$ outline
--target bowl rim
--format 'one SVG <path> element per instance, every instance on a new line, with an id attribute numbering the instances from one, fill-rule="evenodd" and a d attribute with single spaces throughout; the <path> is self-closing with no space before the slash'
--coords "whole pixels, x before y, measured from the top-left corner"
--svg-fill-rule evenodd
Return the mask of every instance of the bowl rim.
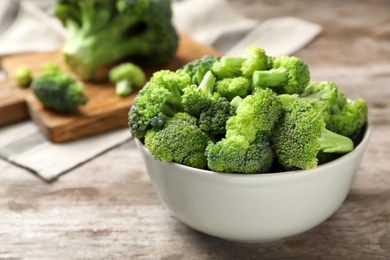
<path id="1" fill-rule="evenodd" d="M 200 174 L 210 176 L 221 176 L 229 178 L 238 178 L 242 179 L 247 178 L 253 179 L 272 178 L 282 178 L 288 176 L 292 176 L 296 177 L 301 176 L 305 176 L 313 172 L 332 167 L 333 166 L 348 158 L 353 156 L 357 153 L 362 152 L 361 150 L 365 147 L 369 140 L 371 133 L 371 124 L 367 121 L 364 127 L 364 132 L 362 133 L 362 137 L 358 145 L 354 147 L 353 151 L 350 152 L 330 162 L 320 165 L 315 168 L 307 170 L 298 170 L 281 172 L 263 173 L 246 174 L 236 173 L 224 173 L 208 170 L 195 168 L 174 162 L 167 162 L 159 161 L 154 158 L 152 154 L 143 144 L 139 139 L 135 138 L 134 137 L 135 141 L 139 148 L 144 150 L 154 160 L 160 163 L 169 165 L 176 168 L 185 170 L 191 174 Z"/>

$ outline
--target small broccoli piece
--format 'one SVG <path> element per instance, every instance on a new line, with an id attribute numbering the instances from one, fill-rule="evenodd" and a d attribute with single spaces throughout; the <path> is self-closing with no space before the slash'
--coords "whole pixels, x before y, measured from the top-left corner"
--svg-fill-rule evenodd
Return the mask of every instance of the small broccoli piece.
<path id="1" fill-rule="evenodd" d="M 219 61 L 217 61 L 213 64 L 212 71 L 219 79 L 230 78 L 234 77 L 243 76 L 251 78 L 255 70 L 265 70 L 267 67 L 268 58 L 266 55 L 264 50 L 258 47 L 254 46 L 248 46 L 246 50 L 247 56 L 239 57 L 241 56 L 225 56 L 221 57 Z"/>
<path id="2" fill-rule="evenodd" d="M 268 58 L 264 50 L 256 46 L 252 45 L 251 45 L 246 48 L 247 58 L 243 63 L 241 68 L 242 74 L 244 77 L 251 78 L 253 75 L 254 71 L 259 70 L 267 70 Z"/>
<path id="3" fill-rule="evenodd" d="M 205 154 L 205 150 L 210 139 L 194 122 L 196 122 L 196 118 L 190 119 L 190 115 L 187 116 L 182 113 L 178 113 L 172 117 L 162 129 L 156 132 L 148 133 L 147 143 L 147 147 L 157 160 L 168 162 L 175 162 L 189 166 L 202 169 L 206 167 L 207 162 Z M 171 119 L 175 122 L 170 122 Z"/>
<path id="4" fill-rule="evenodd" d="M 334 83 L 329 81 L 324 81 L 322 82 L 311 82 L 305 89 L 301 94 L 282 94 L 279 96 L 281 101 L 285 107 L 292 102 L 298 100 L 304 101 L 308 101 L 314 108 L 320 112 L 326 124 L 328 122 L 331 112 L 331 110 L 335 103 L 338 95 L 339 91 Z"/>
<path id="5" fill-rule="evenodd" d="M 302 60 L 296 57 L 292 56 L 280 56 L 274 58 L 272 62 L 273 68 L 269 70 L 258 70 L 253 73 L 253 82 L 254 86 L 263 88 L 270 87 L 275 91 L 281 94 L 298 94 L 302 93 L 308 84 L 310 80 L 310 75 L 308 67 Z"/>
<path id="6" fill-rule="evenodd" d="M 235 114 L 235 109 L 226 98 L 219 98 L 213 101 L 212 101 L 208 109 L 202 112 L 199 117 L 199 126 L 203 131 L 208 132 L 213 136 L 218 135 L 225 135 L 226 131 L 226 123 L 229 118 Z"/>
<path id="7" fill-rule="evenodd" d="M 231 102 L 234 107 L 237 107 L 236 114 L 229 119 L 226 124 L 226 137 L 229 138 L 230 136 L 239 135 L 245 136 L 249 142 L 253 142 L 255 139 L 259 131 L 271 131 L 279 120 L 283 112 L 282 104 L 276 94 L 271 89 L 259 89 L 252 94 L 243 99 L 239 97 L 234 98 Z"/>
<path id="8" fill-rule="evenodd" d="M 141 88 L 145 82 L 145 78 L 146 78 L 145 74 L 141 68 L 133 63 L 127 62 L 128 63 L 123 63 L 112 68 L 109 73 L 109 77 L 111 82 L 116 84 L 116 95 L 121 96 L 126 96 L 137 90 Z"/>
<path id="9" fill-rule="evenodd" d="M 215 62 L 212 67 L 212 71 L 218 78 L 219 79 L 235 77 L 242 76 L 242 73 L 241 68 L 243 64 L 246 59 L 245 57 L 225 56 L 224 56 L 220 58 L 220 60 Z"/>
<path id="10" fill-rule="evenodd" d="M 231 100 L 235 97 L 238 96 L 243 98 L 250 94 L 252 90 L 252 85 L 251 81 L 247 78 L 240 76 L 239 77 L 229 78 L 225 78 L 217 82 L 215 86 L 215 92 L 219 93 L 221 96 L 225 97 L 229 100 Z"/>
<path id="11" fill-rule="evenodd" d="M 315 168 L 318 163 L 317 154 L 321 151 L 327 153 L 338 153 L 342 154 L 353 150 L 354 146 L 352 140 L 346 137 L 327 130 L 321 114 L 306 101 L 294 101 L 286 108 L 282 118 L 272 132 L 272 141 L 274 150 L 279 162 L 286 170 L 299 169 L 308 169 Z"/>
<path id="12" fill-rule="evenodd" d="M 100 68 L 109 66 L 121 60 L 129 58 L 139 60 L 146 64 L 156 65 L 164 63 L 175 56 L 178 45 L 178 35 L 171 21 L 172 15 L 170 0 L 59 0 L 53 12 L 66 28 L 67 36 L 62 52 L 65 61 L 74 72 L 84 80 L 101 79 Z"/>
<path id="13" fill-rule="evenodd" d="M 86 104 L 88 100 L 84 95 L 84 87 L 83 83 L 75 81 L 70 75 L 61 69 L 58 65 L 54 65 L 51 63 L 45 63 L 40 74 L 34 78 L 31 84 L 31 89 L 40 102 L 46 107 L 60 113 L 68 113 L 78 108 L 78 106 Z"/>
<path id="14" fill-rule="evenodd" d="M 184 111 L 188 113 L 193 116 L 198 117 L 203 111 L 207 110 L 213 100 L 218 97 L 214 95 L 214 87 L 216 79 L 210 70 L 205 75 L 201 82 L 198 86 L 193 84 L 183 89 L 182 102 L 184 109 Z"/>
<path id="15" fill-rule="evenodd" d="M 253 143 L 248 142 L 247 138 L 240 135 L 232 136 L 221 140 L 216 143 L 210 142 L 206 149 L 207 162 L 208 168 L 214 171 L 226 173 L 239 173 L 248 174 L 269 172 L 273 164 L 274 157 L 274 153 L 271 147 L 271 143 L 268 134 L 260 131 Z"/>
<path id="16" fill-rule="evenodd" d="M 219 58 L 210 55 L 206 55 L 201 58 L 196 60 L 194 60 L 188 63 L 183 66 L 183 71 L 189 74 L 191 78 L 191 84 L 199 85 L 201 82 L 204 76 L 212 67 L 214 63 L 215 62 L 219 60 Z"/>
<path id="17" fill-rule="evenodd" d="M 128 123 L 132 134 L 135 138 L 142 139 L 150 128 L 156 127 L 161 129 L 169 118 L 173 117 L 177 113 L 183 111 L 183 106 L 181 102 L 181 88 L 190 82 L 190 78 L 189 75 L 181 72 L 174 72 L 167 70 L 163 70 L 154 73 L 149 81 L 138 93 L 130 109 L 128 116 Z"/>
<path id="18" fill-rule="evenodd" d="M 29 86 L 33 78 L 31 70 L 29 66 L 25 65 L 19 65 L 15 70 L 13 76 L 14 80 L 16 81 L 18 85 L 24 88 L 30 87 Z"/>
<path id="19" fill-rule="evenodd" d="M 333 106 L 332 112 L 327 122 L 327 128 L 332 131 L 339 134 L 350 137 L 358 133 L 363 127 L 367 121 L 368 112 L 367 103 L 362 99 L 359 98 L 353 101 L 346 101 L 344 105 L 340 109 L 340 107 Z"/>

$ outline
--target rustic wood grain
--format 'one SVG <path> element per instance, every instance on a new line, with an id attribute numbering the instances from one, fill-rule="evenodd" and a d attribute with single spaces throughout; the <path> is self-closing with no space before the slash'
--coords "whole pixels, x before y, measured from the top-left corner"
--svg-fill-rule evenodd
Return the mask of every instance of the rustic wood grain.
<path id="1" fill-rule="evenodd" d="M 143 163 L 132 140 L 100 156 L 62 176 L 57 182 L 50 184 L 45 183 L 27 171 L 0 160 L 0 259 L 84 259 L 199 260 L 261 259 L 272 260 L 288 259 L 311 260 L 338 260 L 342 259 L 361 260 L 390 260 L 390 72 L 390 2 L 382 0 L 312 1 L 307 0 L 287 1 L 276 0 L 272 1 L 236 0 L 230 2 L 243 14 L 260 20 L 287 15 L 291 15 L 323 24 L 324 33 L 295 55 L 302 57 L 310 65 L 313 80 L 332 80 L 352 98 L 363 97 L 369 103 L 369 119 L 373 126 L 370 142 L 349 195 L 338 211 L 321 225 L 300 235 L 274 242 L 262 244 L 242 244 L 225 241 L 199 233 L 180 223 L 169 214 L 160 203 L 147 176 Z"/>
<path id="2" fill-rule="evenodd" d="M 2 126 L 14 123 L 25 120 L 25 119 L 29 118 L 29 115 L 25 100 L 27 95 L 31 94 L 30 93 L 29 89 L 22 89 L 18 86 L 15 83 L 12 79 L 5 79 L 0 81 L 0 126 Z"/>
<path id="3" fill-rule="evenodd" d="M 19 113 L 23 106 L 25 112 L 26 100 L 29 113 L 31 117 L 48 139 L 54 142 L 65 142 L 96 134 L 102 133 L 127 126 L 127 114 L 136 94 L 136 92 L 126 97 L 120 97 L 115 94 L 114 85 L 110 83 L 101 83 L 85 82 L 85 94 L 88 99 L 87 105 L 82 106 L 76 111 L 70 114 L 62 115 L 45 108 L 34 95 L 25 95 L 26 90 L 14 86 L 10 86 L 11 91 L 6 91 L 7 86 L 3 86 L 4 91 L 0 92 L 0 109 L 13 113 L 8 113 L 8 117 L 2 117 L 3 124 L 14 122 L 21 119 Z M 163 69 L 176 70 L 188 62 L 201 57 L 206 54 L 216 55 L 220 55 L 214 48 L 197 43 L 185 34 L 181 34 L 178 51 L 175 58 L 166 64 L 156 67 L 148 68 L 144 68 L 148 79 L 154 71 Z M 2 66 L 10 76 L 20 64 L 25 64 L 31 67 L 34 75 L 39 73 L 42 63 L 49 61 L 55 61 L 67 69 L 61 58 L 60 51 L 52 51 L 50 52 L 23 54 L 5 57 L 2 61 Z M 6 101 L 12 99 L 16 105 L 13 105 Z M 19 111 L 12 111 L 17 108 Z M 9 82 L 13 82 L 10 78 Z"/>

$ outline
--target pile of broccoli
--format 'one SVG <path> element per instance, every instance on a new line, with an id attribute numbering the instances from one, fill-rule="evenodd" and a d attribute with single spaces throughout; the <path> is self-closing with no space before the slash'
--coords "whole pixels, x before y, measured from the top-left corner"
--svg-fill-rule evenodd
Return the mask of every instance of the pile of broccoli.
<path id="1" fill-rule="evenodd" d="M 152 65 L 165 63 L 175 56 L 178 45 L 178 35 L 171 21 L 172 13 L 170 0 L 58 0 L 54 12 L 55 16 L 65 25 L 67 35 L 65 44 L 62 49 L 63 56 L 70 69 L 83 80 L 97 80 L 106 79 L 107 69 L 116 64 L 128 58 Z"/>
<path id="2" fill-rule="evenodd" d="M 128 115 L 128 122 L 132 135 L 143 142 L 145 146 L 157 160 L 182 164 L 192 167 L 226 173 L 240 173 L 244 174 L 265 173 L 316 168 L 320 164 L 328 162 L 353 150 L 358 136 L 367 122 L 367 103 L 363 99 L 348 100 L 341 90 L 331 81 L 315 82 L 311 80 L 308 66 L 299 58 L 292 56 L 269 57 L 264 50 L 256 46 L 248 46 L 246 56 L 239 57 L 231 56 L 215 57 L 208 55 L 187 64 L 176 71 L 162 70 L 154 73 L 137 95 Z"/>

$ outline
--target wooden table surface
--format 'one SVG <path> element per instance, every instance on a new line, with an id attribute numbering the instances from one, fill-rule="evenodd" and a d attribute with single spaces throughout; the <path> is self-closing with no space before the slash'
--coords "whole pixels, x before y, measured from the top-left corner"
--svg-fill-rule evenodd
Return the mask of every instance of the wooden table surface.
<path id="1" fill-rule="evenodd" d="M 195 259 L 390 259 L 390 67 L 390 0 L 308 1 L 256 0 L 231 1 L 237 10 L 248 17 L 261 20 L 284 16 L 294 16 L 321 24 L 324 29 L 321 35 L 302 50 L 295 54 L 305 60 L 310 66 L 313 80 L 333 80 L 351 98 L 361 97 L 369 103 L 369 118 L 373 129 L 370 142 L 349 195 L 344 203 L 336 213 L 323 223 L 311 230 L 299 235 L 279 241 L 262 244 L 241 244 L 226 241 L 197 232 L 174 219 L 160 203 L 147 176 L 142 160 L 132 140 L 99 156 L 62 176 L 58 181 L 50 184 L 44 182 L 28 171 L 0 159 L 0 259 L 164 259 L 168 260 Z"/>

